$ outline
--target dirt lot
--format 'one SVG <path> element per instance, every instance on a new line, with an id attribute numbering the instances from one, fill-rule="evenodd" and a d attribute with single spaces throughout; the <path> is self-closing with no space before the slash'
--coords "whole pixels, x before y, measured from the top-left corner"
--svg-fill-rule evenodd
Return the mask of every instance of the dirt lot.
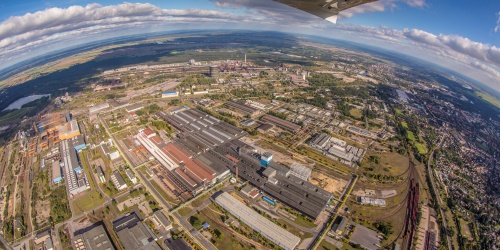
<path id="1" fill-rule="evenodd" d="M 310 182 L 315 185 L 320 187 L 331 193 L 342 192 L 346 186 L 348 182 L 348 181 L 341 179 L 333 178 L 325 175 L 321 173 L 313 172 L 311 175 Z"/>
<path id="2" fill-rule="evenodd" d="M 50 200 L 48 199 L 44 200 L 40 200 L 36 201 L 36 203 L 35 208 L 37 212 L 36 221 L 38 225 L 40 225 L 46 222 L 50 215 Z"/>

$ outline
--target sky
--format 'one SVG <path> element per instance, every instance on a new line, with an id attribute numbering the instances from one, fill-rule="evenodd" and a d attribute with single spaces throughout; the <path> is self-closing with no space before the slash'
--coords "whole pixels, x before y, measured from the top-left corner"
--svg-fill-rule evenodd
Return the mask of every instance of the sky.
<path id="1" fill-rule="evenodd" d="M 478 4 L 469 0 L 381 0 L 351 8 L 341 13 L 337 25 L 303 12 L 270 0 L 157 0 L 126 2 L 115 0 L 97 0 L 93 1 L 81 0 L 1 0 L 0 5 L 0 70 L 19 62 L 58 49 L 93 41 L 124 35 L 183 29 L 243 29 L 270 30 L 317 35 L 371 45 L 403 53 L 436 63 L 472 78 L 500 92 L 500 0 L 483 0 Z"/>

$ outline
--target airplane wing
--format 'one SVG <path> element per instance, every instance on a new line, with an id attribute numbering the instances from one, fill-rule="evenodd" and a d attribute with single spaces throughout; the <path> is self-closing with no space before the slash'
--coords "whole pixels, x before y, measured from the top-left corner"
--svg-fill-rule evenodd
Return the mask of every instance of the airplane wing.
<path id="1" fill-rule="evenodd" d="M 344 10 L 363 4 L 378 1 L 376 0 L 273 0 L 275 1 L 309 13 L 315 15 L 333 23 L 336 23 L 339 13 Z"/>

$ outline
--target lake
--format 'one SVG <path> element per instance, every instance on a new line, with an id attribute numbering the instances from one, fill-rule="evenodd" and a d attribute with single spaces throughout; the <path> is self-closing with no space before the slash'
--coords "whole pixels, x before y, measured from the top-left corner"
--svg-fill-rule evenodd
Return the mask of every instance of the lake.
<path id="1" fill-rule="evenodd" d="M 21 98 L 12 103 L 2 111 L 9 110 L 14 110 L 19 109 L 25 104 L 41 98 L 44 97 L 49 96 L 50 98 L 50 94 L 45 94 L 41 95 L 33 95 Z"/>

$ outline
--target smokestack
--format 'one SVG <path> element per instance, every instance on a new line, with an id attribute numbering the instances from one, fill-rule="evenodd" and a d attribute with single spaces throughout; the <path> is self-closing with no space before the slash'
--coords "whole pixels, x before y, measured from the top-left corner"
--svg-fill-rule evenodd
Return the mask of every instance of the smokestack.
<path id="1" fill-rule="evenodd" d="M 245 63 L 247 63 L 247 57 L 245 52 Z"/>

